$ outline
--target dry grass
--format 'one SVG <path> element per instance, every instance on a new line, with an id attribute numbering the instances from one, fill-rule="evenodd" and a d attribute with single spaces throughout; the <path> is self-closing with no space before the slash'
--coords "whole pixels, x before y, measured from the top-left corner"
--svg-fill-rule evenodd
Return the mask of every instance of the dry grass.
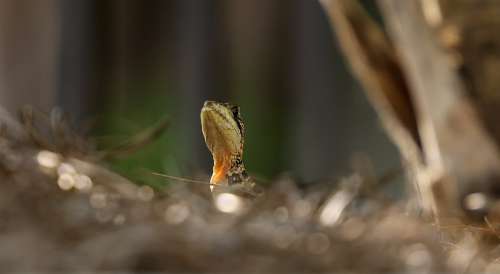
<path id="1" fill-rule="evenodd" d="M 140 187 L 94 162 L 94 153 L 59 120 L 50 126 L 51 119 L 36 121 L 35 115 L 24 115 L 24 123 L 20 124 L 2 113 L 2 134 L 0 140 L 0 268 L 4 271 L 108 271 L 112 270 L 198 272 L 291 272 L 300 273 L 323 272 L 377 273 L 384 272 L 444 272 L 498 270 L 499 265 L 494 261 L 499 250 L 479 246 L 477 237 L 481 232 L 471 228 L 455 229 L 454 237 L 408 213 L 407 203 L 385 200 L 364 190 L 364 177 L 354 174 L 334 188 L 325 186 L 306 189 L 298 189 L 294 183 L 285 178 L 274 183 L 265 195 L 252 202 L 229 194 L 213 199 L 206 185 L 188 184 L 176 184 L 164 192 L 158 192 L 146 187 Z"/>

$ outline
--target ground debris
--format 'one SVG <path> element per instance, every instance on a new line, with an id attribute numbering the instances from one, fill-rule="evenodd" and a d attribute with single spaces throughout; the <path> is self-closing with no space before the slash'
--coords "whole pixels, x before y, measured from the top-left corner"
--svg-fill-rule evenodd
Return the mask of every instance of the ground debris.
<path id="1" fill-rule="evenodd" d="M 299 188 L 294 182 L 286 178 L 277 181 L 254 201 L 229 192 L 212 197 L 207 185 L 193 184 L 177 184 L 163 192 L 144 186 L 138 186 L 93 161 L 83 153 L 72 154 L 50 145 L 51 150 L 31 141 L 30 134 L 23 134 L 22 126 L 15 124 L 16 134 L 2 134 L 0 140 L 0 267 L 4 271 L 98 271 L 123 270 L 135 271 L 230 272 L 282 271 L 299 273 L 322 272 L 377 273 L 386 272 L 444 272 L 448 271 L 496 269 L 495 260 L 490 256 L 488 264 L 472 237 L 464 237 L 451 248 L 442 233 L 436 227 L 408 214 L 403 203 L 382 201 L 358 195 L 363 178 L 357 175 L 350 176 L 338 187 Z M 9 132 L 10 124 L 5 123 L 4 132 Z M 65 148 L 71 142 L 66 139 Z"/>

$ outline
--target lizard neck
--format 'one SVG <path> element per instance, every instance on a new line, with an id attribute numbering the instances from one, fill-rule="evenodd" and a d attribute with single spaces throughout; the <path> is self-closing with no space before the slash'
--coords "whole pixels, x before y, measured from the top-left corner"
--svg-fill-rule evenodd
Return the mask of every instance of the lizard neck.
<path id="1" fill-rule="evenodd" d="M 226 175 L 228 182 L 229 185 L 238 184 L 249 180 L 250 179 L 243 164 L 241 156 L 238 156 L 233 158 L 231 162 L 231 166 Z"/>
<path id="2" fill-rule="evenodd" d="M 210 182 L 214 184 L 222 184 L 226 183 L 229 185 L 237 184 L 249 180 L 249 177 L 243 164 L 241 156 L 236 156 L 234 155 L 229 157 L 214 157 L 214 162 L 213 173 Z"/>

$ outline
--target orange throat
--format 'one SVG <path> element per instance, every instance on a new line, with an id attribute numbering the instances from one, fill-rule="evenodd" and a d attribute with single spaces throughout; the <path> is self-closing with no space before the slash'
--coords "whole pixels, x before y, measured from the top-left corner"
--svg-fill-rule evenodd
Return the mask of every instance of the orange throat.
<path id="1" fill-rule="evenodd" d="M 214 163 L 213 172 L 210 181 L 211 184 L 222 184 L 227 183 L 226 180 L 226 175 L 230 168 L 230 162 L 228 158 L 229 157 L 221 157 L 215 158 L 214 156 Z"/>

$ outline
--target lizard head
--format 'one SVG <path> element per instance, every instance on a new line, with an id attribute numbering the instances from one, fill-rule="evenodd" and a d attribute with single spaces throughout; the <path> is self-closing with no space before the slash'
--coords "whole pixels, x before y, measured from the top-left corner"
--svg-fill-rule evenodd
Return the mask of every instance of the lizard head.
<path id="1" fill-rule="evenodd" d="M 241 161 L 243 153 L 244 137 L 244 126 L 239 111 L 239 107 L 226 103 L 221 103 L 213 101 L 206 101 L 204 104 L 200 114 L 202 130 L 205 142 L 213 157 L 214 161 L 214 167 L 211 182 L 216 184 L 221 183 L 226 179 L 230 170 L 243 165 Z"/>

